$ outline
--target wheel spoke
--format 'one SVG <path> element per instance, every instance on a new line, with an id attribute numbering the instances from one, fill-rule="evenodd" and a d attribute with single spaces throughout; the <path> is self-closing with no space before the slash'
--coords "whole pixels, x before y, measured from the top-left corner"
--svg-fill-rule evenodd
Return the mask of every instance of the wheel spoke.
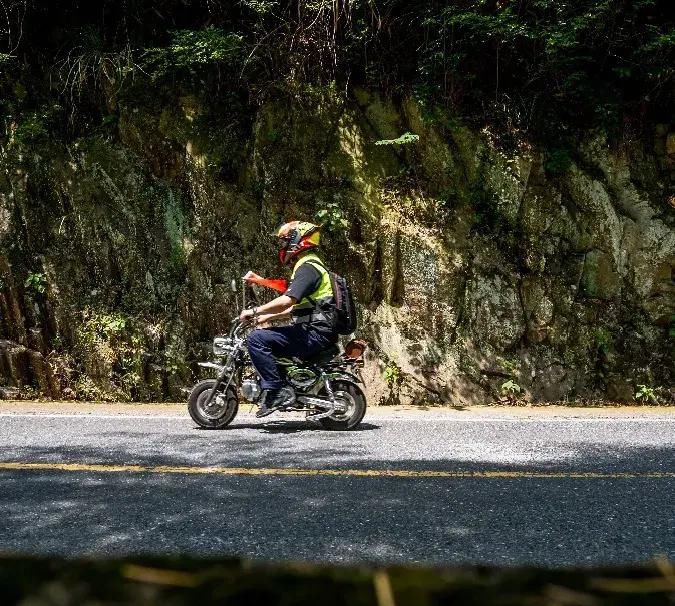
<path id="1" fill-rule="evenodd" d="M 231 387 L 226 391 L 221 387 L 215 394 L 212 402 L 207 402 L 215 384 L 214 380 L 208 380 L 200 383 L 194 387 L 188 402 L 188 410 L 193 420 L 200 426 L 207 429 L 219 429 L 228 425 L 236 416 L 238 409 L 238 402 L 236 394 Z"/>
<path id="2" fill-rule="evenodd" d="M 348 421 L 356 409 L 356 403 L 354 397 L 346 391 L 338 391 L 334 393 L 336 400 L 340 402 L 341 406 L 341 410 L 330 416 L 330 418 L 339 421 Z"/>

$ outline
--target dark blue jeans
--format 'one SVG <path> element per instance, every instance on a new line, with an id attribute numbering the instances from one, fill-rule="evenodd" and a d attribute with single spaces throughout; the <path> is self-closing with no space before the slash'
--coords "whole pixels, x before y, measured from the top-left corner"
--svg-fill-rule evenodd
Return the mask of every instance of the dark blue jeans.
<path id="1" fill-rule="evenodd" d="M 247 340 L 248 350 L 253 364 L 261 379 L 261 388 L 266 389 L 274 389 L 281 388 L 285 382 L 280 368 L 276 361 L 276 357 L 297 357 L 301 359 L 308 358 L 336 342 L 335 338 L 310 328 L 306 323 L 287 326 L 275 327 L 255 330 L 250 333 Z"/>

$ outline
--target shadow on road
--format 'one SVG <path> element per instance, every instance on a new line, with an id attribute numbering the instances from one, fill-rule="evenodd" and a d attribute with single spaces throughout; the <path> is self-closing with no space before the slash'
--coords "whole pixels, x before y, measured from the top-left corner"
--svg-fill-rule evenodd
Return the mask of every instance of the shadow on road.
<path id="1" fill-rule="evenodd" d="M 1 460 L 77 463 L 340 469 L 560 472 L 551 478 L 509 477 L 422 478 L 333 476 L 208 475 L 45 471 L 0 471 L 0 550 L 60 555 L 150 553 L 226 554 L 267 559 L 339 561 L 569 565 L 644 561 L 656 552 L 675 556 L 674 479 L 645 477 L 644 472 L 675 471 L 675 444 L 639 443 L 653 438 L 638 428 L 625 430 L 631 441 L 600 434 L 595 426 L 569 425 L 563 434 L 530 426 L 526 438 L 520 426 L 489 427 L 480 442 L 464 425 L 449 425 L 441 432 L 432 425 L 420 423 L 412 430 L 400 422 L 365 426 L 362 432 L 314 431 L 304 423 L 242 423 L 227 431 L 195 431 L 173 421 L 143 424 L 131 420 L 103 433 L 93 420 L 70 427 L 65 419 L 54 421 L 50 444 L 21 443 L 3 445 Z M 574 478 L 570 472 L 633 472 L 636 477 Z"/>
<path id="2" fill-rule="evenodd" d="M 198 430 L 211 431 L 230 431 L 246 429 L 253 429 L 272 434 L 279 433 L 293 433 L 313 431 L 325 432 L 329 431 L 322 427 L 313 423 L 305 421 L 283 421 L 279 420 L 263 424 L 257 423 L 234 423 L 222 430 L 212 430 L 199 427 L 194 428 Z M 380 426 L 368 423 L 362 423 L 354 429 L 349 432 L 359 432 L 375 430 L 380 428 Z"/>
<path id="3" fill-rule="evenodd" d="M 0 473 L 0 506 L 4 512 L 0 530 L 0 549 L 12 552 L 65 555 L 151 553 L 223 554 L 277 560 L 405 562 L 442 563 L 572 565 L 644 561 L 657 552 L 675 556 L 675 530 L 672 519 L 673 481 L 641 478 L 600 480 L 576 479 L 407 478 L 328 476 L 196 476 L 176 474 L 35 471 Z M 259 464 L 274 464 L 265 453 L 260 453 Z"/>

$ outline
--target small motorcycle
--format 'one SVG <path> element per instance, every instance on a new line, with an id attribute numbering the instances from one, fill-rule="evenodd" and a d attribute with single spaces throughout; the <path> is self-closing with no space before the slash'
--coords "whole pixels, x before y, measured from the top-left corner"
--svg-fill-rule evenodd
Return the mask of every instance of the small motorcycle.
<path id="1" fill-rule="evenodd" d="M 363 383 L 360 373 L 366 344 L 362 341 L 352 340 L 346 345 L 342 355 L 337 345 L 333 345 L 308 359 L 278 359 L 277 362 L 285 367 L 286 382 L 295 392 L 295 402 L 278 412 L 305 412 L 308 420 L 319 423 L 323 428 L 331 430 L 350 430 L 357 427 L 365 415 L 367 404 L 365 395 L 359 384 Z M 252 366 L 246 345 L 246 336 L 251 328 L 251 324 L 242 324 L 237 317 L 233 322 L 229 334 L 216 336 L 213 342 L 213 352 L 223 363 L 203 362 L 199 366 L 217 371 L 217 378 L 199 381 L 191 390 L 188 401 L 188 410 L 191 417 L 200 427 L 208 429 L 222 429 L 231 423 L 237 414 L 239 406 L 239 395 L 251 403 L 260 405 L 262 390 L 259 377 Z"/>

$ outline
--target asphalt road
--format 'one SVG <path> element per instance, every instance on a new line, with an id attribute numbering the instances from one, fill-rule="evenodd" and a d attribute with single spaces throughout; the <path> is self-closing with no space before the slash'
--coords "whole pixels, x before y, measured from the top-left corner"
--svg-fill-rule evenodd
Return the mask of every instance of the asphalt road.
<path id="1" fill-rule="evenodd" d="M 56 407 L 15 408 L 0 405 L 0 551 L 18 553 L 72 555 L 116 555 L 144 553 L 222 554 L 268 559 L 356 562 L 484 563 L 489 564 L 580 565 L 639 562 L 661 553 L 675 558 L 675 411 L 590 412 L 493 409 L 370 413 L 358 432 L 325 432 L 305 422 L 272 417 L 259 421 L 244 415 L 225 431 L 199 431 L 178 407 L 87 407 L 85 415 Z"/>

